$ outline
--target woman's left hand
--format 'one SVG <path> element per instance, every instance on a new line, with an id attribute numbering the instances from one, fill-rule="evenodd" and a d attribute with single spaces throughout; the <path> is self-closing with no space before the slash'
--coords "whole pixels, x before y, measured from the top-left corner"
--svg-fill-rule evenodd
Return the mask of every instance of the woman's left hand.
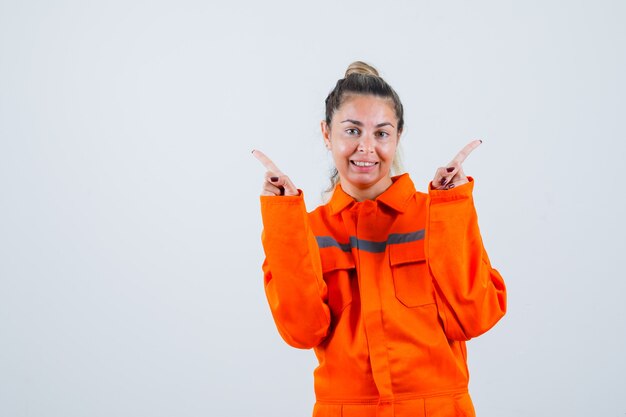
<path id="1" fill-rule="evenodd" d="M 432 184 L 433 189 L 442 190 L 447 190 L 469 182 L 469 181 L 463 171 L 462 164 L 472 151 L 478 147 L 482 142 L 482 140 L 474 140 L 465 146 L 446 167 L 441 167 L 437 169 Z"/>

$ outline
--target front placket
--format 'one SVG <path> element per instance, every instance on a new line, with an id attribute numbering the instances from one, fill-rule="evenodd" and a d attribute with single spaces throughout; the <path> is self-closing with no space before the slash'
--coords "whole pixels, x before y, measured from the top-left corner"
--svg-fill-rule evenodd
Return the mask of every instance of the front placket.
<path id="1" fill-rule="evenodd" d="M 377 417 L 390 417 L 394 416 L 393 396 L 387 345 L 387 340 L 384 332 L 380 283 L 378 272 L 385 256 L 386 236 L 387 226 L 377 224 L 377 202 L 367 200 L 355 206 L 350 219 L 355 221 L 350 231 L 352 251 L 356 264 L 362 311 L 362 316 L 368 345 L 370 362 L 373 374 L 373 378 L 379 393 L 379 401 L 377 411 Z M 384 232 L 384 236 L 379 233 Z"/>

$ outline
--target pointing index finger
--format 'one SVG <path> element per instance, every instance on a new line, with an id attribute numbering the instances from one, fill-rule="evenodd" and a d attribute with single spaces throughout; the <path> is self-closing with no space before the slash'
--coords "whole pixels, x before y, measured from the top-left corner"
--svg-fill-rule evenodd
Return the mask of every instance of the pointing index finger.
<path id="1" fill-rule="evenodd" d="M 268 171 L 279 174 L 282 174 L 282 172 L 264 153 L 258 150 L 253 150 L 252 153 L 253 155 L 266 169 Z"/>
<path id="2" fill-rule="evenodd" d="M 466 145 L 457 155 L 453 158 L 452 163 L 455 163 L 462 164 L 472 151 L 478 147 L 482 142 L 482 140 L 474 140 Z"/>

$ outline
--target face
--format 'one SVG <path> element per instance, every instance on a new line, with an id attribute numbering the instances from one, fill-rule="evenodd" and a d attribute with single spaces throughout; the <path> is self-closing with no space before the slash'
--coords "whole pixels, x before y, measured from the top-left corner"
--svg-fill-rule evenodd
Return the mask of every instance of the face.
<path id="1" fill-rule="evenodd" d="M 344 191 L 359 201 L 375 198 L 383 192 L 392 184 L 390 173 L 400 135 L 397 129 L 397 119 L 394 109 L 392 100 L 371 95 L 353 95 L 346 98 L 340 108 L 335 111 L 330 126 L 322 120 L 322 131 L 327 148 L 331 151 L 335 165 L 339 173 L 340 183 Z"/>

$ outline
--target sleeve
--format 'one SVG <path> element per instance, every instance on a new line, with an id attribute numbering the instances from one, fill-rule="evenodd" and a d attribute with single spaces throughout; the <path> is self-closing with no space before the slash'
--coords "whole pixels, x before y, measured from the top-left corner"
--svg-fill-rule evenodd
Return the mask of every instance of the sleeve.
<path id="1" fill-rule="evenodd" d="M 504 282 L 499 272 L 492 267 L 482 242 L 472 195 L 474 183 L 470 176 L 470 182 L 450 190 L 441 190 L 429 189 L 429 211 L 426 238 L 426 252 L 430 270 L 433 277 L 438 310 L 446 335 L 449 339 L 463 341 L 480 335 L 494 326 L 506 312 L 506 290 Z"/>
<path id="2" fill-rule="evenodd" d="M 323 277 L 319 250 L 315 237 L 310 228 L 302 191 L 298 196 L 261 196 L 261 210 L 264 228 L 262 236 L 262 241 L 266 257 L 263 266 L 265 291 L 273 317 L 280 335 L 290 345 L 297 348 L 308 349 L 316 346 L 325 339 L 330 325 L 330 313 L 327 303 L 327 288 Z"/>

